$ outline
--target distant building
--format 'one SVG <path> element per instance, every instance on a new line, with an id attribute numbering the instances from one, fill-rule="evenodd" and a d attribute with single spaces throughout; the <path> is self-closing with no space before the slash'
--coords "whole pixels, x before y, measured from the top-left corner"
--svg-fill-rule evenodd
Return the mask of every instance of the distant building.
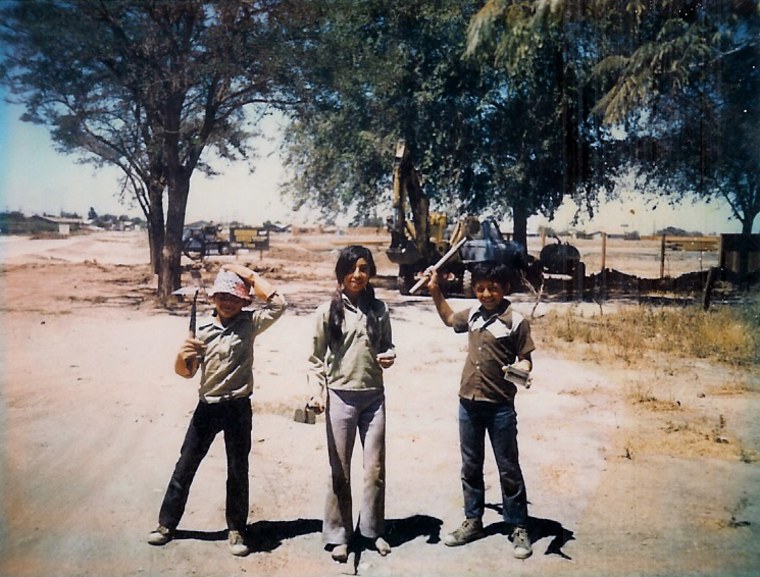
<path id="1" fill-rule="evenodd" d="M 73 218 L 56 217 L 47 215 L 34 215 L 26 220 L 28 228 L 28 233 L 36 233 L 45 232 L 58 234 L 66 236 L 72 232 L 77 232 L 83 227 L 83 219 Z"/>

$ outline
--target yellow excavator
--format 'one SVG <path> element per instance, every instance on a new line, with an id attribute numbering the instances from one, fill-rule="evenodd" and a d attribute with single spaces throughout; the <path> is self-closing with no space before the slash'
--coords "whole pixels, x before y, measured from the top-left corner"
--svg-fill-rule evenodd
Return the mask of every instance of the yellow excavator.
<path id="1" fill-rule="evenodd" d="M 439 271 L 443 293 L 472 296 L 472 290 L 469 269 L 472 264 L 484 261 L 505 262 L 514 274 L 510 283 L 512 292 L 518 292 L 525 287 L 531 289 L 536 279 L 526 282 L 526 271 L 535 271 L 534 259 L 528 255 L 520 244 L 504 238 L 496 222 L 490 218 L 481 219 L 471 215 L 460 217 L 447 239 L 446 233 L 449 222 L 445 213 L 429 213 L 429 201 L 422 188 L 422 180 L 411 159 L 411 153 L 404 140 L 399 140 L 396 147 L 393 174 L 393 214 L 388 223 L 388 229 L 391 235 L 391 243 L 386 253 L 390 261 L 399 266 L 397 285 L 401 294 L 409 294 L 418 277 L 426 268 L 435 264 L 463 239 L 467 239 L 451 258 L 441 265 Z"/>

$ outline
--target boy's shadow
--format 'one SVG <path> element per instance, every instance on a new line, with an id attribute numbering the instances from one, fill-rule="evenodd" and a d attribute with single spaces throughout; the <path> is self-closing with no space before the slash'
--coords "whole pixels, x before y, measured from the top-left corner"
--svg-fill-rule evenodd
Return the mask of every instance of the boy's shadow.
<path id="1" fill-rule="evenodd" d="M 289 521 L 258 521 L 247 526 L 247 535 L 246 542 L 249 546 L 251 553 L 262 552 L 271 552 L 280 546 L 284 540 L 311 533 L 319 533 L 322 529 L 322 521 L 314 519 L 298 519 Z M 177 530 L 174 536 L 176 540 L 187 539 L 194 539 L 204 541 L 225 541 L 228 534 L 227 530 L 212 531 Z"/>
<path id="2" fill-rule="evenodd" d="M 552 520 L 533 517 L 528 517 L 528 532 L 532 545 L 540 540 L 548 537 L 552 538 L 545 552 L 545 555 L 558 555 L 565 559 L 571 560 L 571 557 L 566 554 L 562 551 L 562 547 L 568 542 L 575 539 L 573 531 L 563 527 L 560 522 Z M 510 527 L 502 521 L 490 525 L 484 528 L 484 536 L 499 534 L 506 535 L 510 535 Z M 486 504 L 486 508 L 489 508 L 497 512 L 501 515 L 503 510 L 503 506 L 496 504 Z"/>

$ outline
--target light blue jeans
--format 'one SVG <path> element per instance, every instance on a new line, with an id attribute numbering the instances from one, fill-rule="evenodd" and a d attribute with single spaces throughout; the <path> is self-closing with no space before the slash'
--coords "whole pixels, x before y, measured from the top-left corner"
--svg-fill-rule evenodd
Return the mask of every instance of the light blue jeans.
<path id="1" fill-rule="evenodd" d="M 328 487 L 323 526 L 323 541 L 328 544 L 348 544 L 353 535 L 354 527 L 352 514 L 351 461 L 357 430 L 363 447 L 363 489 L 359 517 L 359 532 L 365 537 L 372 539 L 382 535 L 384 531 L 385 499 L 385 398 L 383 389 L 360 391 L 339 391 L 328 389 L 326 419 L 328 454 L 331 473 Z"/>

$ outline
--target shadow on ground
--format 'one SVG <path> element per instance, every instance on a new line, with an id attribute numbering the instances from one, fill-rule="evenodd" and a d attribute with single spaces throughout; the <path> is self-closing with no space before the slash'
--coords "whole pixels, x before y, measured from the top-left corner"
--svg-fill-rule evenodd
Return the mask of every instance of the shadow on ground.
<path id="1" fill-rule="evenodd" d="M 544 539 L 551 538 L 544 555 L 557 555 L 565 559 L 572 559 L 561 550 L 566 543 L 574 539 L 574 532 L 566 528 L 558 521 L 533 517 L 529 517 L 528 522 L 528 532 L 533 545 Z M 497 522 L 485 527 L 484 532 L 485 536 L 500 534 L 510 536 L 512 527 L 503 522 Z M 502 515 L 502 505 L 488 504 L 486 507 L 492 509 Z"/>
<path id="2" fill-rule="evenodd" d="M 322 529 L 322 521 L 313 519 L 298 519 L 287 521 L 258 521 L 247 526 L 247 541 L 252 553 L 259 552 L 270 552 L 278 548 L 285 540 L 312 533 L 319 533 Z M 216 531 L 177 530 L 174 537 L 178 540 L 185 539 L 193 539 L 203 541 L 223 541 L 227 539 L 227 529 Z"/>

